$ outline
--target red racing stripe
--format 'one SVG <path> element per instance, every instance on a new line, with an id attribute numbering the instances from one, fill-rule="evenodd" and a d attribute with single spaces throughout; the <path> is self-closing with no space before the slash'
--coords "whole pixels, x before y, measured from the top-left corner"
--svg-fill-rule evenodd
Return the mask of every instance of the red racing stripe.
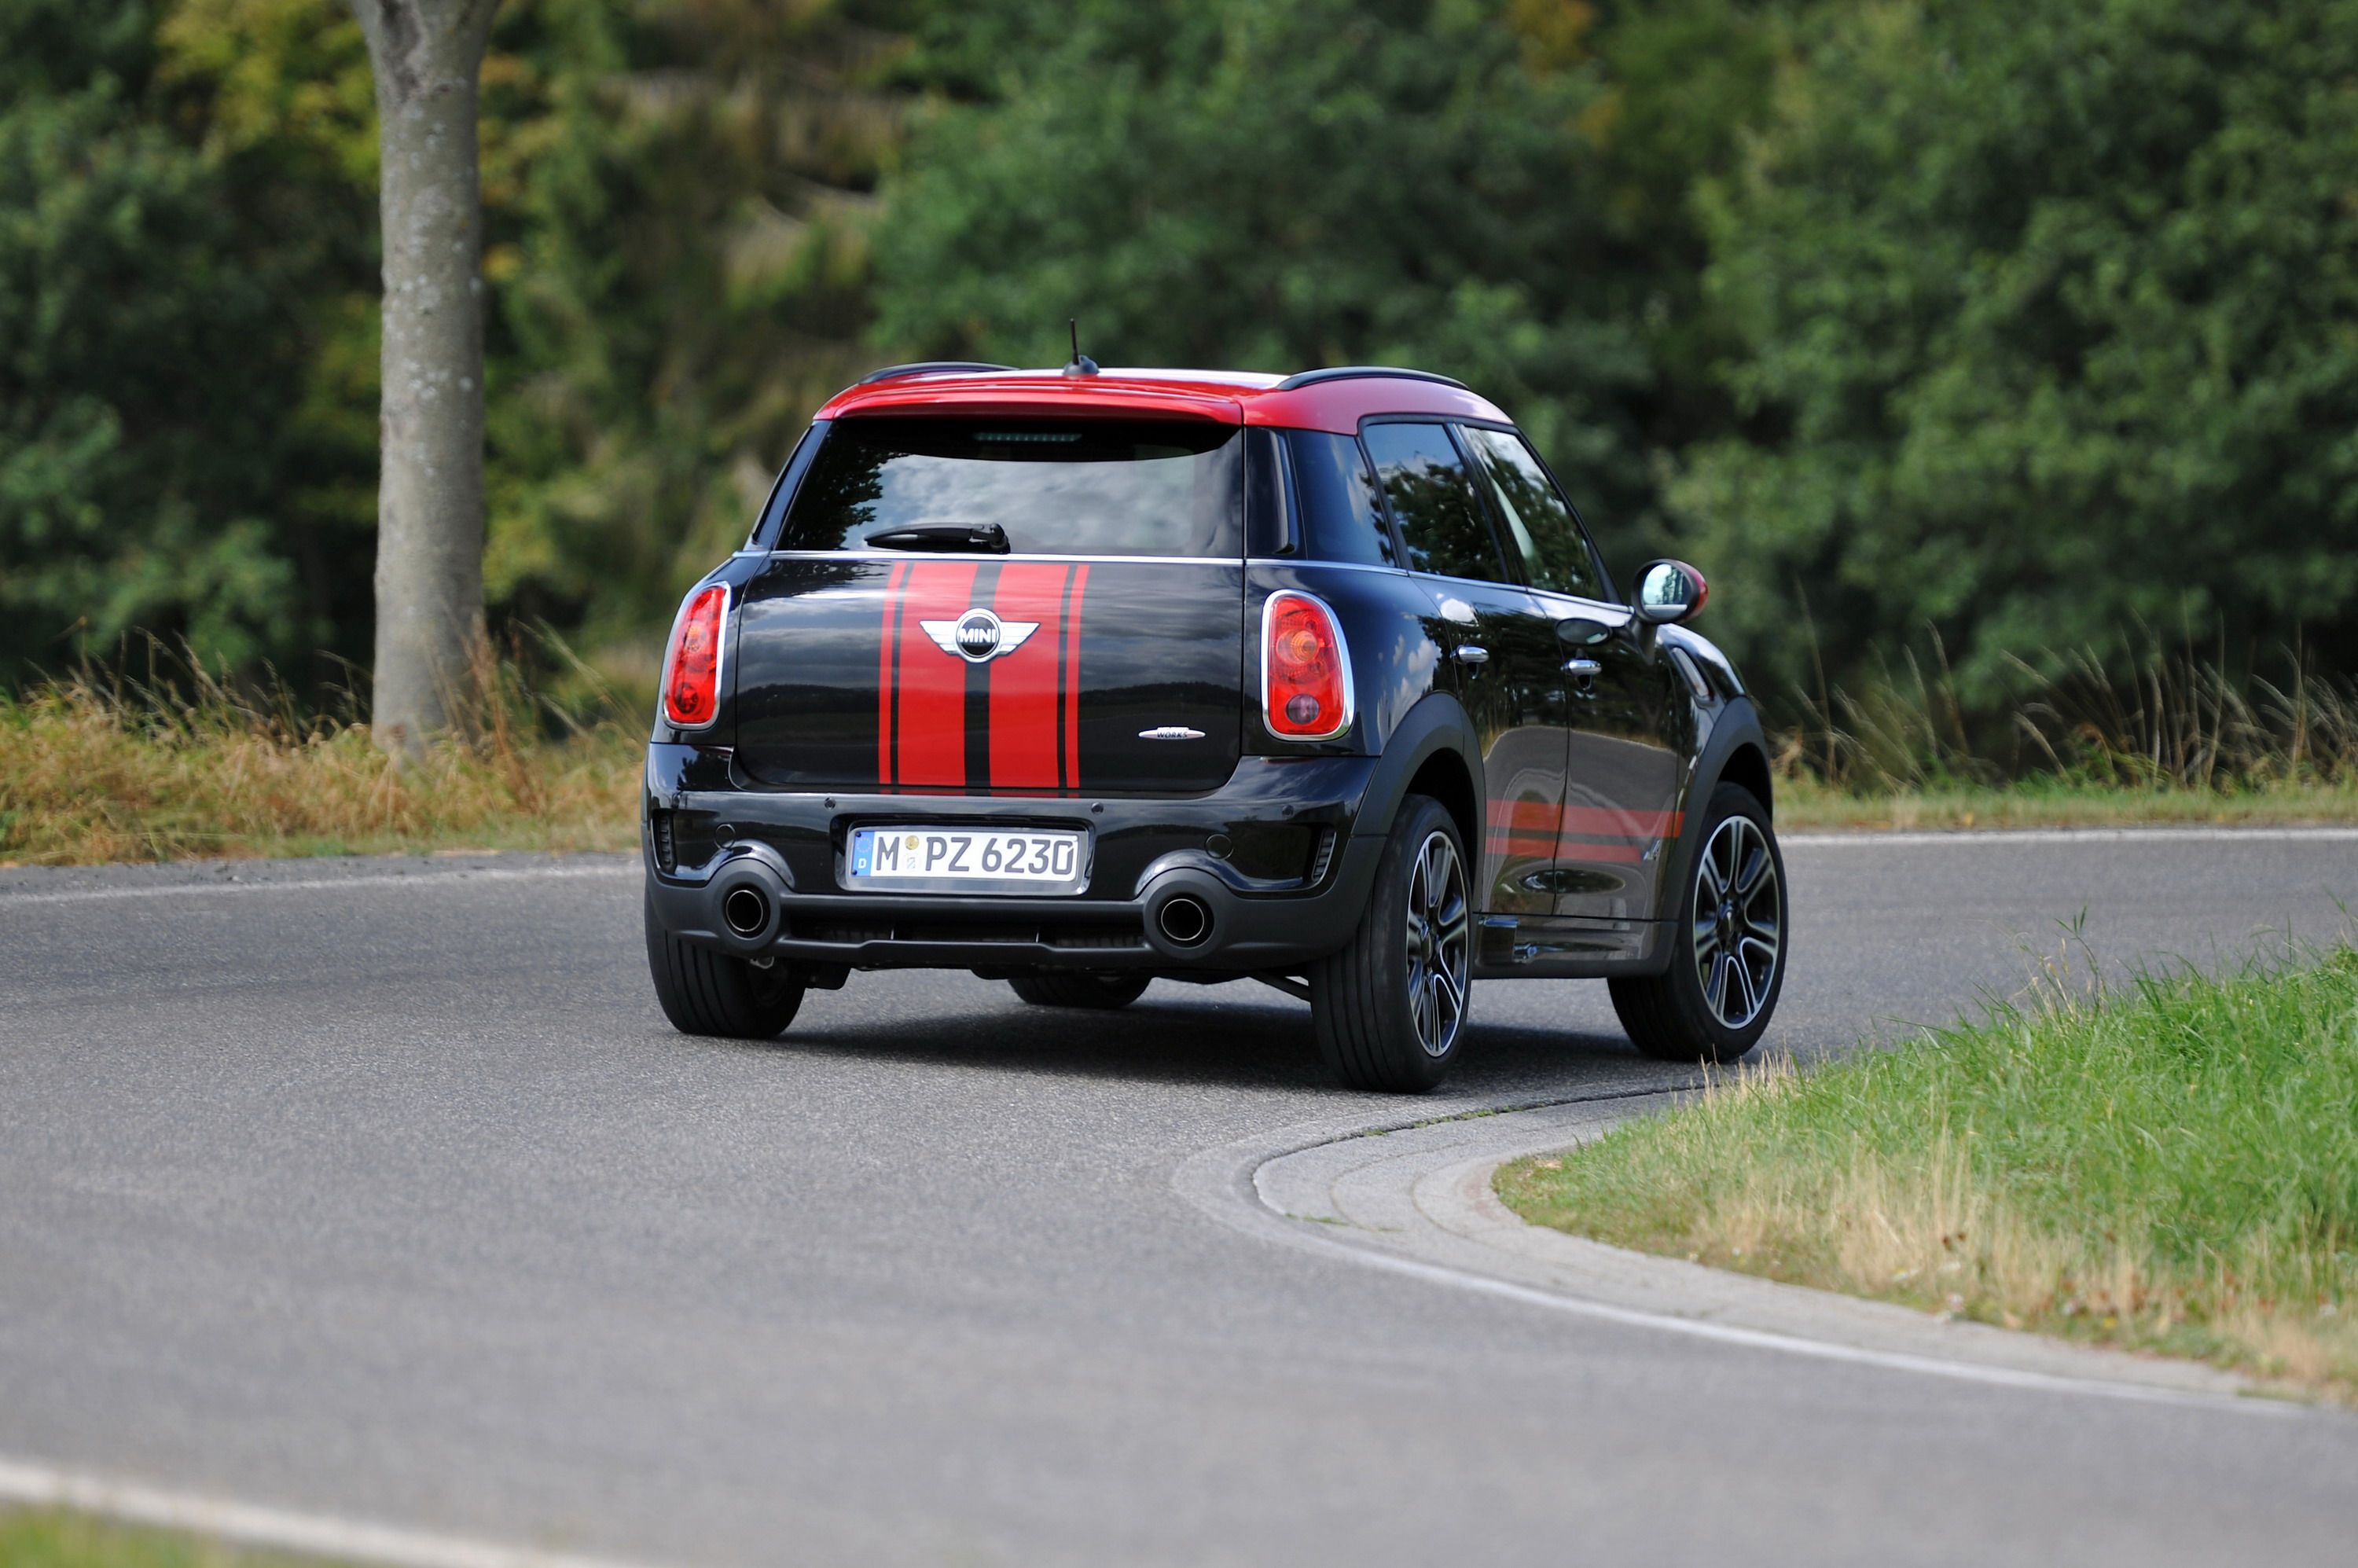
<path id="1" fill-rule="evenodd" d="M 1612 808 L 1566 805 L 1562 829 L 1564 833 L 1649 839 L 1674 838 L 1680 831 L 1683 815 L 1676 812 L 1627 811 Z"/>
<path id="2" fill-rule="evenodd" d="M 1492 800 L 1487 803 L 1488 826 L 1493 829 L 1507 828 L 1533 833 L 1552 834 L 1557 831 L 1560 807 L 1553 802 L 1525 799 L 1511 800 Z"/>
<path id="3" fill-rule="evenodd" d="M 878 780 L 884 784 L 893 783 L 894 717 L 894 668 L 899 635 L 903 588 L 911 562 L 896 562 L 888 573 L 882 611 L 879 678 L 878 758 Z"/>
<path id="4" fill-rule="evenodd" d="M 991 608 L 1004 622 L 1034 622 L 1039 627 L 1016 650 L 991 662 L 989 669 L 990 783 L 992 788 L 1056 788 L 1059 784 L 1059 675 L 1065 654 L 1062 602 L 1071 567 L 1052 564 L 1011 563 L 1001 568 Z"/>
<path id="5" fill-rule="evenodd" d="M 1083 599 L 1090 567 L 1084 562 L 1074 568 L 1067 610 L 1063 619 L 1064 648 L 1063 697 L 1065 739 L 1064 749 L 1065 787 L 1076 789 L 1081 786 L 1082 772 L 1079 753 L 1080 658 L 1083 624 Z"/>
<path id="6" fill-rule="evenodd" d="M 940 648 L 918 623 L 926 620 L 955 622 L 969 608 L 978 566 L 967 562 L 911 563 L 903 590 L 897 644 L 898 731 L 896 736 L 897 782 L 911 785 L 960 787 L 967 784 L 965 717 L 968 662 Z"/>

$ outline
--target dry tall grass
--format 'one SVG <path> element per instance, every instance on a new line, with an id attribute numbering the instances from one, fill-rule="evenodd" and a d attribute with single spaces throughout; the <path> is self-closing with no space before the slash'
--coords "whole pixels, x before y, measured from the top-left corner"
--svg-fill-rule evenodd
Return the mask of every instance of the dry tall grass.
<path id="1" fill-rule="evenodd" d="M 2045 672 L 2016 660 L 2028 695 L 1997 722 L 1974 715 L 1962 699 L 1936 639 L 1931 675 L 1911 653 L 1886 676 L 1855 692 L 1835 687 L 1797 700 L 1802 720 L 1781 737 L 1779 770 L 1842 793 L 1892 795 L 2020 784 L 2075 784 L 2140 793 L 2218 797 L 2358 791 L 2358 686 L 2316 673 L 2297 649 L 2282 652 L 2280 678 L 2231 671 L 2220 655 L 2147 638 L 2125 675 L 2093 648 L 2052 659 Z"/>
<path id="2" fill-rule="evenodd" d="M 242 692 L 189 663 L 139 681 L 86 672 L 0 699 L 0 865 L 463 849 L 612 849 L 633 845 L 644 735 L 602 690 L 568 703 L 536 691 L 520 661 L 485 658 L 462 698 L 466 734 L 401 767 L 375 748 L 364 724 L 330 716 L 304 716 L 285 691 Z"/>

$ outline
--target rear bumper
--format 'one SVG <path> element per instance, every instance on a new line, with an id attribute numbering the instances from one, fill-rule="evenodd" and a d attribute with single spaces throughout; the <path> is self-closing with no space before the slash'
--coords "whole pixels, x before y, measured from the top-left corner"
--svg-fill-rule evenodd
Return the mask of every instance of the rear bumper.
<path id="1" fill-rule="evenodd" d="M 651 745 L 642 830 L 651 917 L 676 936 L 731 953 L 825 967 L 1071 969 L 1242 974 L 1292 969 L 1337 950 L 1354 930 L 1372 886 L 1385 824 L 1356 834 L 1375 758 L 1246 759 L 1225 786 L 1206 795 L 1176 799 L 791 794 L 742 786 L 719 751 Z M 1080 893 L 1056 897 L 851 892 L 840 880 L 846 837 L 853 826 L 884 823 L 1068 827 L 1089 834 L 1090 878 Z M 732 929 L 723 906 L 741 888 L 773 905 L 773 914 L 748 934 Z M 1200 904 L 1210 928 L 1198 941 L 1174 941 L 1165 906 L 1188 898 Z"/>

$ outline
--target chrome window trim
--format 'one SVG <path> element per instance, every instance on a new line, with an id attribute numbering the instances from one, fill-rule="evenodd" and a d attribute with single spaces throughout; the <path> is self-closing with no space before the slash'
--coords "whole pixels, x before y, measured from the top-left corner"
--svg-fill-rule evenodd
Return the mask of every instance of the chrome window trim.
<path id="1" fill-rule="evenodd" d="M 1110 554 L 1075 554 L 1009 552 L 870 550 L 772 550 L 739 552 L 766 558 L 819 560 L 922 561 L 930 559 L 968 561 L 987 564 L 1009 562 L 1042 563 L 1077 562 L 1091 564 L 1128 563 L 1238 568 L 1247 564 L 1249 557 L 1153 556 Z"/>

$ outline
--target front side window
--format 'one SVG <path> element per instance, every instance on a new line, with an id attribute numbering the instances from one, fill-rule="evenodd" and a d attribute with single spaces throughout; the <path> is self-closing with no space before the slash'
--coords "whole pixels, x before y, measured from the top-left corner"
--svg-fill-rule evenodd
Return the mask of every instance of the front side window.
<path id="1" fill-rule="evenodd" d="M 1375 481 L 1357 441 L 1349 436 L 1307 430 L 1289 430 L 1284 435 L 1290 450 L 1305 555 L 1313 559 L 1390 566 L 1397 565 L 1394 543 L 1383 516 Z"/>
<path id="2" fill-rule="evenodd" d="M 1491 496 L 1535 587 L 1591 599 L 1604 598 L 1602 576 L 1571 507 L 1555 487 L 1526 442 L 1515 433 L 1463 426 L 1460 431 L 1481 461 Z"/>
<path id="3" fill-rule="evenodd" d="M 834 422 L 794 498 L 777 547 L 787 550 L 951 547 L 926 545 L 928 534 L 948 540 L 965 530 L 1001 529 L 1010 554 L 1238 557 L 1243 553 L 1243 441 L 1238 427 L 1201 421 L 1075 420 L 912 416 L 849 418 Z"/>
<path id="4" fill-rule="evenodd" d="M 1411 569 L 1474 579 L 1509 580 L 1470 476 L 1445 425 L 1411 422 L 1387 422 L 1367 426 L 1361 434 L 1408 552 Z"/>

